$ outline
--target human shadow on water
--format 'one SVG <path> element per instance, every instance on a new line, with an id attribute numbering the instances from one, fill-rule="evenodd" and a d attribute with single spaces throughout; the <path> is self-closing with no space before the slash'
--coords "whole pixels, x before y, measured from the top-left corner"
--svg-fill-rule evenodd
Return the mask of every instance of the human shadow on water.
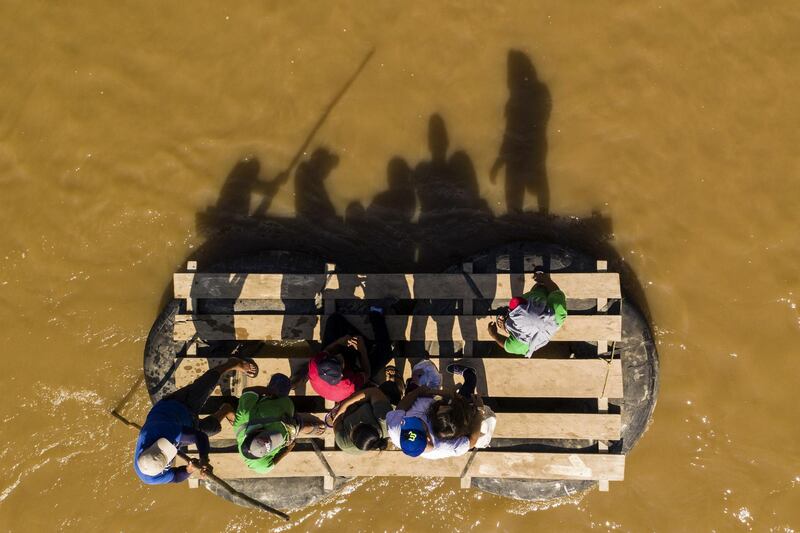
<path id="1" fill-rule="evenodd" d="M 537 79 L 534 66 L 524 53 L 513 50 L 508 55 L 508 81 L 511 92 L 506 109 L 506 128 L 494 174 L 505 166 L 508 213 L 495 215 L 481 196 L 479 182 L 471 157 L 464 149 L 450 150 L 450 135 L 443 115 L 432 113 L 427 126 L 427 142 L 431 157 L 414 164 L 407 161 L 401 153 L 389 159 L 387 174 L 388 188 L 377 194 L 367 206 L 352 201 L 341 217 L 331 200 L 326 182 L 336 171 L 338 156 L 328 148 L 317 148 L 297 168 L 294 178 L 296 216 L 250 215 L 244 208 L 253 196 L 274 194 L 274 188 L 259 185 L 258 162 L 251 159 L 237 163 L 226 181 L 216 205 L 197 218 L 206 222 L 204 233 L 209 239 L 189 258 L 199 260 L 201 270 L 219 260 L 272 250 L 284 250 L 320 258 L 320 271 L 326 262 L 335 263 L 339 272 L 393 273 L 440 272 L 484 251 L 520 241 L 558 243 L 609 261 L 609 269 L 622 272 L 623 289 L 645 314 L 647 310 L 640 284 L 610 242 L 611 220 L 596 213 L 587 218 L 549 216 L 545 162 L 547 144 L 545 130 L 550 111 L 550 96 L 546 85 Z M 446 336 L 453 331 L 455 319 L 451 317 L 435 326 L 444 343 L 439 348 L 442 355 L 458 351 Z M 539 212 L 522 211 L 522 198 L 526 190 L 536 192 L 540 207 Z M 566 271 L 579 266 L 549 265 L 549 257 L 538 258 L 537 267 Z M 521 271 L 525 257 L 512 257 L 504 268 Z M 425 288 L 406 286 L 399 298 Z M 418 334 L 426 327 L 421 318 L 412 328 Z M 484 302 L 474 313 L 489 311 L 489 303 Z M 422 314 L 429 310 L 422 304 L 416 312 Z M 486 294 L 484 299 L 490 303 L 494 294 Z M 413 219 L 418 200 L 418 220 Z"/>
<path id="2" fill-rule="evenodd" d="M 538 80 L 536 71 L 529 57 L 521 51 L 512 50 L 508 52 L 507 69 L 507 80 L 509 96 L 505 109 L 506 128 L 499 153 L 490 171 L 490 178 L 493 184 L 501 168 L 505 166 L 505 194 L 508 213 L 519 213 L 523 211 L 523 205 L 526 191 L 536 194 L 540 213 L 549 214 L 550 195 L 546 168 L 547 142 L 546 130 L 551 111 L 552 103 L 550 93 L 546 85 Z"/>
<path id="3" fill-rule="evenodd" d="M 325 181 L 337 165 L 339 160 L 338 156 L 325 148 L 317 148 L 306 161 L 300 163 L 295 174 L 295 208 L 297 217 L 316 222 L 330 222 L 338 218 L 335 207 L 331 201 L 325 185 Z"/>

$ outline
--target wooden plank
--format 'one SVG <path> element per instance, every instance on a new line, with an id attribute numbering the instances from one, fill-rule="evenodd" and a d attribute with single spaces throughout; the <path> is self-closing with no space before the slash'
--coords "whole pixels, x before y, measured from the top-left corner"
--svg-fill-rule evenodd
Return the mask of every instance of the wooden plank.
<path id="1" fill-rule="evenodd" d="M 321 332 L 320 321 L 323 317 L 312 315 L 259 315 L 247 314 L 225 315 L 186 315 L 180 314 L 175 316 L 174 337 L 176 341 L 190 340 L 196 335 L 204 341 L 227 340 L 319 340 Z M 387 315 L 386 320 L 391 340 L 440 341 L 492 341 L 486 326 L 496 317 L 488 316 L 457 316 L 453 315 L 423 316 Z M 571 315 L 553 337 L 552 341 L 594 341 L 601 339 L 612 341 L 621 341 L 621 315 Z M 369 336 L 370 329 L 365 316 L 347 316 L 348 320 Z"/>
<path id="2" fill-rule="evenodd" d="M 193 313 L 196 306 L 196 298 L 189 296 L 187 296 L 185 300 L 185 308 L 187 313 Z M 190 272 L 195 272 L 197 269 L 197 261 L 188 261 L 187 263 L 186 270 Z"/>
<path id="3" fill-rule="evenodd" d="M 623 398 L 622 367 L 619 359 L 610 362 L 600 359 L 552 359 L 491 358 L 471 360 L 479 371 L 478 389 L 487 397 L 512 397 Z M 267 385 L 272 374 L 278 372 L 291 375 L 291 362 L 297 364 L 302 359 L 270 358 L 256 358 L 259 368 L 259 375 L 248 380 L 248 385 Z M 179 362 L 175 372 L 175 385 L 181 387 L 191 383 L 209 368 L 209 358 L 183 358 Z M 439 360 L 439 367 L 444 368 L 452 359 L 443 358 Z M 305 395 L 316 395 L 311 387 L 306 384 Z M 410 377 L 411 365 L 405 365 L 404 377 Z M 218 364 L 224 360 L 212 360 L 212 364 Z"/>
<path id="4" fill-rule="evenodd" d="M 506 453 L 478 452 L 467 474 L 472 477 L 490 477 L 540 479 L 603 480 L 620 481 L 624 479 L 624 467 L 625 459 L 624 455 L 598 454 L 578 454 L 564 453 L 558 454 L 536 453 Z"/>
<path id="5" fill-rule="evenodd" d="M 622 480 L 624 476 L 624 456 L 562 453 L 534 453 L 478 451 L 468 471 L 470 477 L 516 478 L 525 479 Z M 468 455 L 437 460 L 428 460 L 421 458 L 410 458 L 398 451 L 372 452 L 356 455 L 338 451 L 322 452 L 336 474 L 347 477 L 373 476 L 390 477 L 460 477 L 468 459 Z M 322 477 L 327 473 L 318 458 L 310 451 L 293 451 L 267 474 L 259 474 L 249 469 L 237 453 L 211 453 L 210 458 L 216 475 L 226 479 L 273 477 Z"/>
<path id="6" fill-rule="evenodd" d="M 303 275 L 293 274 L 198 273 L 174 273 L 173 280 L 175 298 L 278 299 L 312 299 L 323 289 L 339 299 L 353 298 L 357 299 L 390 297 L 416 299 L 474 299 L 475 295 L 461 273 L 430 274 L 333 274 L 327 282 L 324 273 Z M 602 298 L 621 298 L 619 273 L 552 273 L 551 278 L 569 298 L 591 299 Z M 499 273 L 495 274 L 471 274 L 471 278 L 486 299 L 508 299 L 512 297 L 512 287 L 525 287 L 528 291 L 534 284 L 533 273 Z"/>
<path id="7" fill-rule="evenodd" d="M 211 463 L 217 476 L 230 479 L 264 477 L 324 477 L 329 474 L 322 463 L 313 451 L 291 451 L 271 471 L 265 474 L 257 473 L 249 468 L 238 453 L 232 452 L 213 452 L 209 455 Z M 188 455 L 196 457 L 196 453 Z"/>
<path id="8" fill-rule="evenodd" d="M 555 413 L 496 413 L 497 419 L 497 425 L 494 434 L 494 438 L 527 438 L 560 439 L 619 440 L 621 427 L 621 416 L 617 414 Z M 233 428 L 230 424 L 223 424 L 222 431 L 210 439 L 214 441 L 235 439 Z M 313 413 L 317 418 L 324 419 L 325 413 Z M 333 435 L 333 431 L 327 431 L 326 436 Z"/>

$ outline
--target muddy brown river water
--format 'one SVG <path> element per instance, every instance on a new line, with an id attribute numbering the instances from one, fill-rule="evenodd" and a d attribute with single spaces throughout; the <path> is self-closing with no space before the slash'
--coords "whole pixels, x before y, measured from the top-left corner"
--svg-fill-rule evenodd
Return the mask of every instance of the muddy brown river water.
<path id="1" fill-rule="evenodd" d="M 0 531 L 308 531 L 606 531 L 794 531 L 800 528 L 800 412 L 797 401 L 800 367 L 800 112 L 800 5 L 796 2 L 438 2 L 191 2 L 58 2 L 5 0 L 0 7 L 0 335 L 4 353 L 0 416 Z M 142 348 L 172 274 L 206 240 L 195 215 L 215 203 L 231 167 L 246 154 L 259 159 L 261 177 L 272 178 L 286 166 L 333 96 L 371 47 L 376 53 L 317 133 L 307 153 L 324 146 L 339 159 L 322 186 L 328 197 L 302 209 L 356 213 L 387 189 L 387 163 L 397 156 L 411 166 L 431 158 L 428 136 L 430 116 L 438 113 L 452 151 L 463 150 L 474 168 L 479 194 L 496 217 L 516 208 L 575 217 L 601 216 L 611 224 L 612 244 L 638 276 L 652 316 L 661 362 L 661 390 L 652 426 L 626 460 L 626 481 L 611 484 L 611 491 L 542 505 L 458 489 L 458 480 L 368 479 L 322 504 L 295 512 L 290 525 L 230 504 L 205 490 L 142 486 L 130 466 L 134 434 L 106 414 L 142 372 Z M 506 196 L 506 187 L 520 187 L 511 169 L 501 169 L 495 184 L 488 178 L 504 136 L 521 116 L 542 125 L 516 139 L 532 152 L 525 164 L 539 176 L 528 193 Z M 269 215 L 292 217 L 299 207 L 294 177 L 270 196 Z M 509 107 L 509 50 L 535 75 Z M 125 410 L 141 421 L 150 402 L 141 389 Z"/>

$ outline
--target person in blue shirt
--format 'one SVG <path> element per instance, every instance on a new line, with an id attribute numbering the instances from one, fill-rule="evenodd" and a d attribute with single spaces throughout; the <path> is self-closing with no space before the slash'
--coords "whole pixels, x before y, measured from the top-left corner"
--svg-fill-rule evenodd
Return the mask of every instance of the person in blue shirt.
<path id="1" fill-rule="evenodd" d="M 186 480 L 197 469 L 202 477 L 212 469 L 208 461 L 209 443 L 208 437 L 221 431 L 221 420 L 234 410 L 226 403 L 216 413 L 200 420 L 199 413 L 216 386 L 222 374 L 231 370 L 242 371 L 252 378 L 258 374 L 257 364 L 233 357 L 223 364 L 209 370 L 192 383 L 166 396 L 155 404 L 148 415 L 137 439 L 134 456 L 134 469 L 141 480 L 147 484 L 177 483 Z M 178 451 L 178 447 L 196 445 L 200 458 L 199 463 L 178 467 L 170 467 Z"/>

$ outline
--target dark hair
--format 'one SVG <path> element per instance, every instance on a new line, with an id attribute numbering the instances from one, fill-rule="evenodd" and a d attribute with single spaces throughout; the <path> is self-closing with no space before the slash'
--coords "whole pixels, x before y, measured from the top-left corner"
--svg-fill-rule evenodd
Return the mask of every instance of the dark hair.
<path id="1" fill-rule="evenodd" d="M 454 438 L 469 435 L 472 421 L 477 411 L 475 407 L 464 398 L 458 395 L 453 397 L 447 397 L 434 401 L 431 405 L 428 412 L 428 416 L 431 422 L 431 428 L 435 436 L 439 438 Z"/>
<path id="2" fill-rule="evenodd" d="M 360 423 L 353 428 L 351 432 L 351 439 L 354 445 L 359 449 L 365 451 L 383 451 L 387 449 L 388 445 L 388 438 L 382 438 L 380 432 L 372 425 L 364 423 Z"/>

